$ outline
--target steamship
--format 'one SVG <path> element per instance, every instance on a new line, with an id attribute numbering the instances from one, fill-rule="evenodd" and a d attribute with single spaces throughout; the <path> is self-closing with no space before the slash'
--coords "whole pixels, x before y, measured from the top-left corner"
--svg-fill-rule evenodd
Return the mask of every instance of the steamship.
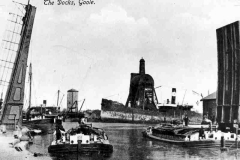
<path id="1" fill-rule="evenodd" d="M 186 112 L 190 113 L 189 116 L 194 123 L 201 123 L 202 115 L 191 111 L 192 106 L 188 106 L 178 105 L 175 104 L 176 94 L 176 88 L 172 88 L 172 94 L 171 103 L 169 102 L 166 104 L 159 104 L 155 90 L 154 84 L 154 80 L 151 75 L 145 73 L 145 61 L 142 57 L 140 60 L 139 73 L 131 73 L 129 93 L 127 100 L 125 105 L 118 102 L 106 99 L 102 99 L 101 108 L 101 120 L 104 122 L 116 122 L 139 123 L 152 123 L 167 122 L 165 121 L 172 122 L 181 123 L 182 116 L 176 118 L 175 115 L 180 115 Z"/>
<path id="2" fill-rule="evenodd" d="M 23 126 L 25 126 L 34 130 L 38 129 L 38 130 L 40 129 L 42 134 L 48 133 L 52 133 L 54 128 L 57 122 L 60 126 L 61 124 L 61 123 L 59 119 L 58 107 L 52 106 L 46 106 L 46 100 L 44 100 L 43 103 L 43 105 L 39 106 L 33 106 L 28 109 L 24 118 L 23 116 Z"/>

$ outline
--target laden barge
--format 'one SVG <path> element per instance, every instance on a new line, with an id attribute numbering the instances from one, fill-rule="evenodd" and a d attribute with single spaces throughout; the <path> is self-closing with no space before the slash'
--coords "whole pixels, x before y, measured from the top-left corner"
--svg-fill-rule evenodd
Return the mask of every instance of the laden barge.
<path id="1" fill-rule="evenodd" d="M 225 147 L 238 148 L 240 142 L 235 140 L 240 138 L 240 135 L 239 135 L 235 133 L 227 132 L 223 132 L 219 130 L 212 131 L 211 129 L 207 128 L 195 128 L 183 127 L 165 126 L 161 126 L 159 127 L 148 127 L 143 133 L 143 137 L 146 137 L 155 140 L 173 144 L 185 147 L 194 148 L 192 147 L 199 148 L 205 148 L 203 149 L 212 148 L 220 148 L 221 146 L 221 140 L 223 136 L 225 140 Z"/>
<path id="2" fill-rule="evenodd" d="M 68 130 L 67 132 L 61 131 L 61 137 L 59 137 L 59 141 L 56 137 L 55 139 L 48 148 L 48 152 L 51 154 L 66 153 L 71 153 L 75 152 L 84 153 L 93 153 L 95 152 L 103 154 L 111 154 L 113 151 L 113 147 L 109 142 L 108 137 L 104 131 L 100 128 L 92 127 L 92 124 L 81 124 L 79 127 Z M 54 136 L 58 137 L 56 131 Z"/>

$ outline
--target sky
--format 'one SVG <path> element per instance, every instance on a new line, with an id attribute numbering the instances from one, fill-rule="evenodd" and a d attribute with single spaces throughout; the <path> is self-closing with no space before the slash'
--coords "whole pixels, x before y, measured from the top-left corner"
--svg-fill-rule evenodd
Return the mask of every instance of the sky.
<path id="1" fill-rule="evenodd" d="M 201 112 L 202 108 L 200 101 L 201 96 L 193 93 L 193 91 L 206 96 L 210 93 L 215 92 L 217 88 L 217 52 L 216 29 L 236 21 L 240 20 L 240 0 L 204 0 L 200 1 L 184 0 L 153 0 L 149 1 L 139 0 L 94 0 L 95 4 L 79 6 L 77 0 L 74 1 L 76 5 L 72 6 L 66 5 L 57 5 L 57 0 L 51 0 L 55 1 L 55 5 L 44 5 L 44 0 L 31 0 L 31 4 L 37 7 L 30 47 L 28 61 L 32 63 L 33 70 L 32 105 L 41 105 L 43 100 L 47 100 L 48 105 L 57 105 L 57 91 L 60 90 L 61 108 L 66 108 L 66 103 L 67 91 L 73 88 L 79 91 L 78 96 L 79 102 L 86 98 L 83 109 L 101 109 L 101 99 L 105 98 L 121 102 L 125 104 L 127 99 L 130 81 L 130 73 L 139 73 L 139 60 L 144 57 L 146 73 L 151 75 L 154 79 L 155 87 L 160 86 L 156 91 L 158 97 L 159 103 L 164 103 L 167 99 L 171 99 L 171 88 L 177 88 L 177 103 L 182 104 L 190 104 L 194 105 L 194 110 Z M 10 2 L 0 1 L 0 34 L 3 35 L 8 14 L 10 7 Z M 26 79 L 26 96 L 28 93 L 28 76 Z M 16 0 L 26 4 L 28 0 Z"/>

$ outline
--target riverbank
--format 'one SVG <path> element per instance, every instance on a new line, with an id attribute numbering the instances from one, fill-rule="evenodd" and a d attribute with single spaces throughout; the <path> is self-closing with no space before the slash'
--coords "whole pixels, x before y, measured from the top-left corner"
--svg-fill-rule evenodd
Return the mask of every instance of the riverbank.
<path id="1" fill-rule="evenodd" d="M 28 141 L 21 141 L 18 139 L 14 138 L 14 136 L 13 131 L 8 131 L 5 133 L 0 132 L 0 140 L 1 144 L 0 151 L 0 160 L 29 160 L 51 160 L 51 158 L 46 156 L 34 156 L 34 154 L 27 150 L 28 146 Z"/>

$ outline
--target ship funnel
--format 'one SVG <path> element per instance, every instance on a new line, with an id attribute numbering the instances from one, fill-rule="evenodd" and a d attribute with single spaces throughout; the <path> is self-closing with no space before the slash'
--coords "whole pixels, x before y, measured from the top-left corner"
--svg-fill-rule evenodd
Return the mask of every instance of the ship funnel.
<path id="1" fill-rule="evenodd" d="M 172 88 L 172 93 L 171 104 L 176 104 L 176 88 Z"/>
<path id="2" fill-rule="evenodd" d="M 47 101 L 48 100 L 43 100 L 43 107 L 46 107 Z"/>

